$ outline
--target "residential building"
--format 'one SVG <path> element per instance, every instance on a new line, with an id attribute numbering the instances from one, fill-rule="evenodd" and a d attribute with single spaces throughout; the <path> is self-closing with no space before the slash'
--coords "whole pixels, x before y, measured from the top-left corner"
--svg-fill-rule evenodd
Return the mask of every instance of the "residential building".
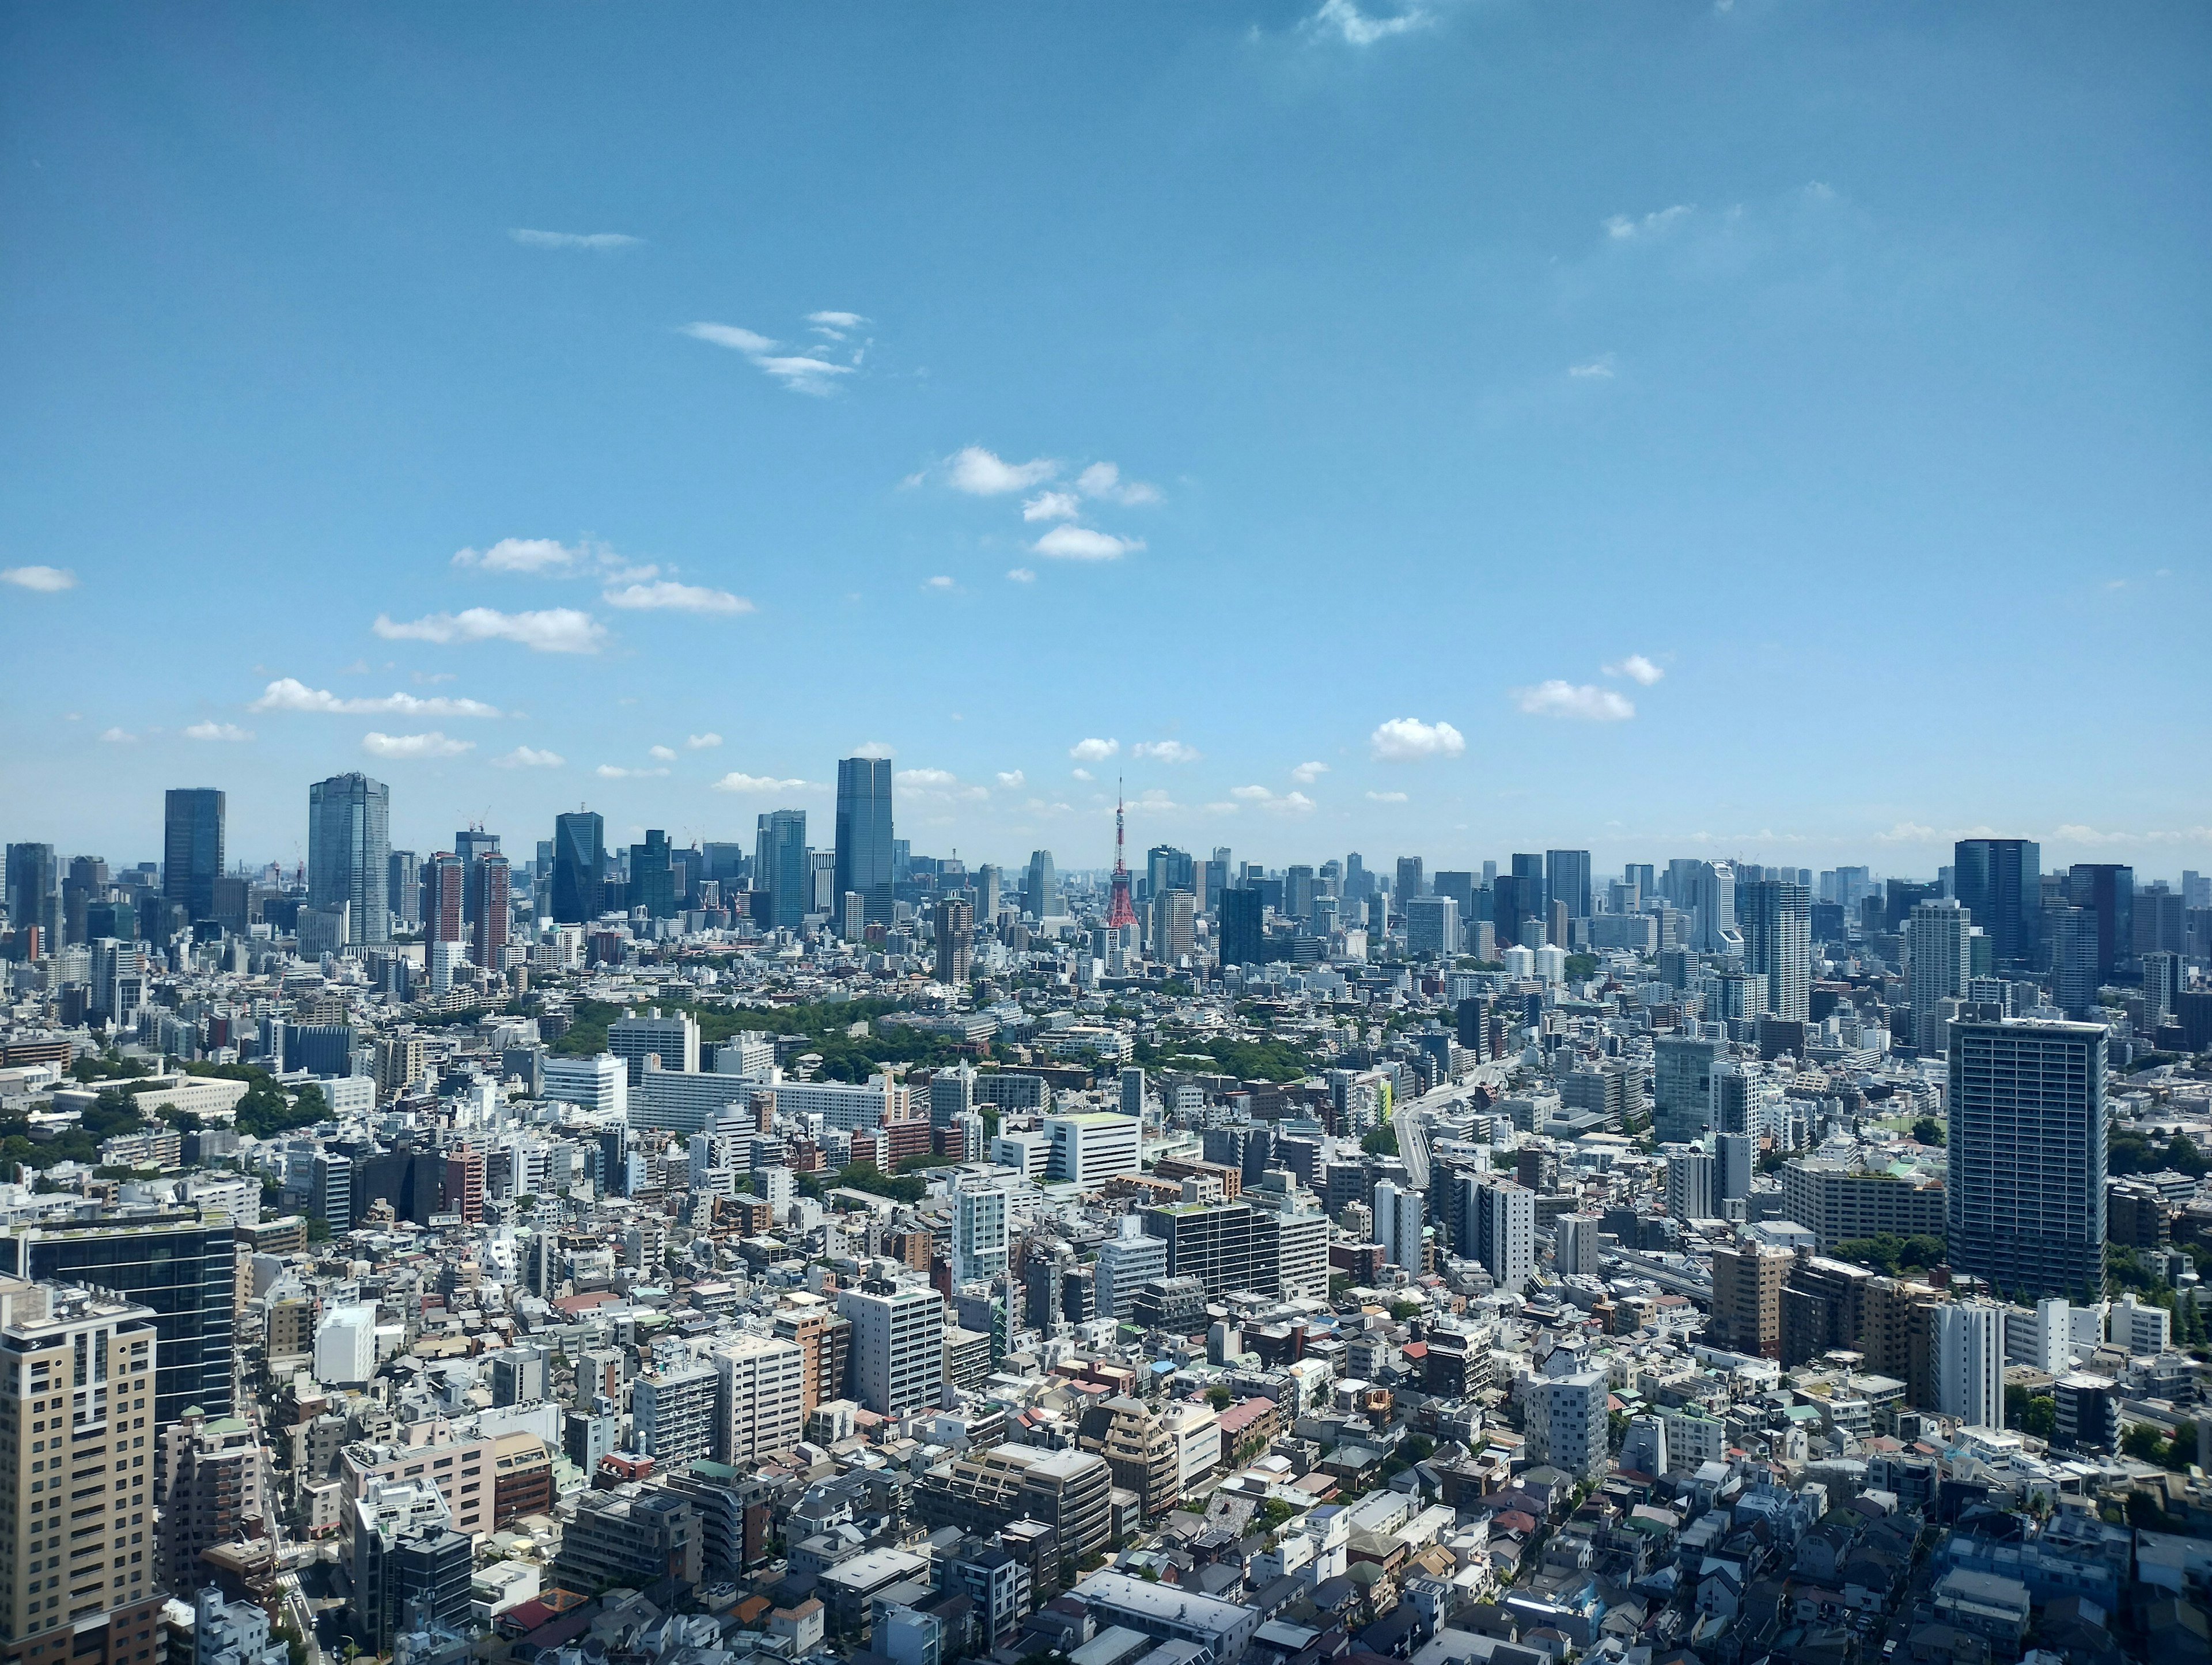
<path id="1" fill-rule="evenodd" d="M 641 1373 L 631 1383 L 632 1413 L 638 1449 L 665 1469 L 674 1469 L 699 1458 L 726 1460 L 716 1449 L 718 1428 L 727 1429 L 716 1414 L 723 1382 L 716 1366 L 695 1358 L 681 1358 Z"/>
<path id="2" fill-rule="evenodd" d="M 1704 1337 L 1708 1346 L 1754 1356 L 1779 1359 L 1781 1353 L 1782 1289 L 1795 1257 L 1789 1250 L 1741 1239 L 1735 1246 L 1721 1248 L 1714 1252 L 1712 1310 Z"/>
<path id="3" fill-rule="evenodd" d="M 1936 1307 L 1930 1358 L 1936 1409 L 1970 1427 L 2002 1428 L 2004 1425 L 2004 1309 L 1995 1302 L 1947 1302 Z"/>
<path id="4" fill-rule="evenodd" d="M 1887 1233 L 1899 1237 L 1945 1235 L 1946 1194 L 1943 1184 L 1905 1178 L 1883 1171 L 1862 1171 L 1845 1163 L 1810 1157 L 1785 1163 L 1780 1172 L 1783 1217 L 1813 1231 L 1821 1253 L 1832 1253 L 1839 1243 L 1871 1238 Z"/>
<path id="5" fill-rule="evenodd" d="M 710 1356 L 718 1376 L 713 1458 L 734 1466 L 795 1449 L 802 1437 L 807 1413 L 805 1353 L 796 1340 L 744 1334 L 714 1346 Z"/>
<path id="6" fill-rule="evenodd" d="M 852 1322 L 851 1363 L 854 1398 L 880 1415 L 896 1417 L 937 1400 L 944 1380 L 945 1303 L 937 1291 L 924 1285 L 892 1285 L 872 1280 L 838 1296 L 839 1311 Z"/>
<path id="7" fill-rule="evenodd" d="M 671 1577 L 696 1585 L 701 1577 L 704 1535 L 695 1504 L 679 1492 L 625 1483 L 610 1490 L 585 1492 L 578 1496 L 576 1516 L 564 1528 L 556 1568 L 564 1581 L 581 1581 L 570 1587 L 594 1589 L 608 1585 L 650 1586 Z"/>
<path id="8" fill-rule="evenodd" d="M 839 761 L 835 814 L 834 894 L 841 898 L 851 892 L 861 896 L 866 922 L 884 924 L 890 920 L 894 842 L 891 763 L 888 758 L 854 757 Z"/>
<path id="9" fill-rule="evenodd" d="M 2103 1290 L 2106 1231 L 2106 1125 L 2105 1098 L 2106 1030 L 2100 1024 L 2020 1021 L 1956 1023 L 1951 1026 L 1948 1114 L 1947 1241 L 1952 1270 L 1983 1278 L 1999 1291 L 2028 1299 L 2055 1294 L 2093 1299 Z"/>
<path id="10" fill-rule="evenodd" d="M 1540 1379 L 1528 1389 L 1531 1458 L 1581 1480 L 1594 1480 L 1604 1475 L 1609 1461 L 1607 1376 L 1602 1370 Z"/>

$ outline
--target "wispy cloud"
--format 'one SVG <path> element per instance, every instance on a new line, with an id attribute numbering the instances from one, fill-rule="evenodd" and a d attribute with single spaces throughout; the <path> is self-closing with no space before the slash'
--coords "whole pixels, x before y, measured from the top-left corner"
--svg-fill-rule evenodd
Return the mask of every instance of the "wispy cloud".
<path id="1" fill-rule="evenodd" d="M 605 628 L 586 612 L 566 608 L 508 613 L 479 606 L 455 613 L 436 613 L 415 621 L 397 622 L 380 613 L 374 623 L 375 633 L 383 639 L 422 641 L 443 645 L 491 640 L 509 641 L 541 653 L 590 653 L 598 652 L 606 633 Z"/>
<path id="2" fill-rule="evenodd" d="M 540 750 L 524 745 L 492 760 L 495 766 L 507 769 L 526 768 L 556 768 L 563 765 L 566 760 L 559 754 L 550 750 Z"/>
<path id="3" fill-rule="evenodd" d="M 375 757 L 391 760 L 448 757 L 458 756 L 473 749 L 474 742 L 451 738 L 438 731 L 394 736 L 373 730 L 363 736 L 362 749 Z"/>
<path id="4" fill-rule="evenodd" d="M 926 580 L 925 587 L 940 590 L 950 590 L 955 587 L 955 581 L 949 574 L 933 575 Z"/>
<path id="5" fill-rule="evenodd" d="M 1131 756 L 1134 758 L 1179 764 L 1199 762 L 1202 754 L 1196 749 L 1177 740 L 1169 739 L 1157 742 L 1139 742 L 1132 746 Z"/>
<path id="6" fill-rule="evenodd" d="M 97 737 L 100 742 L 110 744 L 136 744 L 138 736 L 118 727 L 108 727 Z"/>
<path id="7" fill-rule="evenodd" d="M 1131 506 L 1158 504 L 1162 495 L 1156 487 L 1147 483 L 1121 480 L 1117 465 L 1109 461 L 1100 461 L 1086 466 L 1076 479 L 1077 489 L 1084 496 Z"/>
<path id="8" fill-rule="evenodd" d="M 713 789 L 723 792 L 758 795 L 822 790 L 813 784 L 800 779 L 783 779 L 732 771 L 713 783 Z"/>
<path id="9" fill-rule="evenodd" d="M 757 609 L 748 599 L 724 591 L 666 580 L 634 584 L 603 591 L 602 599 L 610 605 L 626 610 L 678 611 L 706 614 L 731 615 L 753 612 Z"/>
<path id="10" fill-rule="evenodd" d="M 1326 38 L 1335 38 L 1348 45 L 1363 48 L 1389 38 L 1429 27 L 1434 20 L 1427 11 L 1417 5 L 1391 15 L 1376 15 L 1363 11 L 1354 0 L 1324 0 L 1318 10 L 1307 20 L 1308 31 Z"/>
<path id="11" fill-rule="evenodd" d="M 313 689 L 294 678 L 287 678 L 268 683 L 263 695 L 246 708 L 252 712 L 280 711 L 330 714 L 394 714 L 427 718 L 499 718 L 502 714 L 497 708 L 474 699 L 447 696 L 419 697 L 398 691 L 384 696 L 339 696 L 328 690 Z"/>
<path id="12" fill-rule="evenodd" d="M 854 748 L 851 756 L 876 760 L 887 760 L 896 757 L 895 749 L 887 743 L 870 739 Z"/>
<path id="13" fill-rule="evenodd" d="M 1009 463 L 982 447 L 970 445 L 953 455 L 948 461 L 948 481 L 955 489 L 974 495 L 999 495 L 1027 489 L 1052 478 L 1059 472 L 1059 463 L 1042 457 L 1024 463 Z"/>
<path id="14" fill-rule="evenodd" d="M 1295 765 L 1290 772 L 1291 778 L 1300 784 L 1312 784 L 1320 775 L 1329 772 L 1328 764 L 1318 761 L 1309 761 Z"/>
<path id="15" fill-rule="evenodd" d="M 1268 813 L 1297 817 L 1310 814 L 1317 806 L 1314 800 L 1297 790 L 1279 795 L 1265 787 L 1255 784 L 1231 788 L 1232 798 L 1251 805 Z"/>
<path id="16" fill-rule="evenodd" d="M 1068 755 L 1075 761 L 1087 763 L 1102 762 L 1116 755 L 1120 749 L 1120 743 L 1115 738 L 1085 738 L 1070 748 Z"/>
<path id="17" fill-rule="evenodd" d="M 957 784 L 957 778 L 952 772 L 933 768 L 918 768 L 897 771 L 893 778 L 897 785 L 908 787 L 948 787 Z"/>
<path id="18" fill-rule="evenodd" d="M 1665 671 L 1648 658 L 1639 653 L 1631 653 L 1620 661 L 1604 665 L 1601 670 L 1608 676 L 1626 677 L 1644 686 L 1654 685 L 1664 678 Z"/>
<path id="19" fill-rule="evenodd" d="M 1377 791 L 1369 790 L 1364 795 L 1368 800 L 1377 803 L 1390 804 L 1401 804 L 1407 801 L 1408 794 L 1401 791 Z"/>
<path id="20" fill-rule="evenodd" d="M 1511 690 L 1512 702 L 1523 714 L 1592 721 L 1625 720 L 1635 715 L 1633 702 L 1615 690 L 1590 684 L 1574 685 L 1562 679 L 1549 679 L 1537 684 Z"/>
<path id="21" fill-rule="evenodd" d="M 839 363 L 817 355 L 817 350 L 784 351 L 779 341 L 740 326 L 709 322 L 695 322 L 684 327 L 683 333 L 699 340 L 734 350 L 789 391 L 817 397 L 826 397 L 835 390 L 838 378 L 854 374 L 857 363 Z"/>
<path id="22" fill-rule="evenodd" d="M 1065 524 L 1054 527 L 1030 546 L 1034 552 L 1051 558 L 1089 561 L 1117 559 L 1128 552 L 1143 550 L 1146 546 L 1142 539 L 1126 538 L 1076 526 Z"/>
<path id="23" fill-rule="evenodd" d="M 658 761 L 669 762 L 674 761 L 678 755 L 674 750 L 664 744 L 656 744 L 650 747 L 648 755 Z"/>
<path id="24" fill-rule="evenodd" d="M 254 732 L 233 724 L 208 720 L 188 726 L 182 731 L 186 738 L 197 741 L 218 742 L 247 742 L 255 739 Z"/>
<path id="25" fill-rule="evenodd" d="M 643 240 L 629 234 L 613 233 L 576 234 L 518 228 L 510 229 L 508 234 L 514 242 L 524 246 L 540 249 L 607 252 L 638 246 Z"/>
<path id="26" fill-rule="evenodd" d="M 1613 215 L 1603 222 L 1603 227 L 1610 240 L 1625 241 L 1650 237 L 1668 231 L 1695 211 L 1692 204 L 1675 204 L 1662 210 L 1644 214 L 1640 218 L 1626 215 Z"/>
<path id="27" fill-rule="evenodd" d="M 1022 787 L 1025 783 L 1025 775 L 1023 770 L 1018 769 L 1011 771 L 999 772 L 995 777 L 1000 787 L 1010 790 Z"/>
<path id="28" fill-rule="evenodd" d="M 1008 580 L 1014 582 L 1025 585 L 1034 583 L 1036 575 L 1033 569 L 1018 567 L 1008 570 L 1006 575 Z"/>
<path id="29" fill-rule="evenodd" d="M 865 325 L 869 320 L 862 315 L 849 311 L 823 310 L 807 314 L 806 320 L 814 333 L 831 341 L 842 342 L 854 331 Z"/>
<path id="30" fill-rule="evenodd" d="M 652 768 L 637 768 L 604 764 L 596 767 L 595 773 L 600 778 L 610 780 L 665 777 L 672 772 L 665 767 Z"/>
<path id="31" fill-rule="evenodd" d="M 705 733 L 689 735 L 685 742 L 687 748 L 693 750 L 709 749 L 720 746 L 723 743 L 723 738 L 717 732 L 709 732 Z"/>
<path id="32" fill-rule="evenodd" d="M 1370 735 L 1370 751 L 1378 760 L 1404 762 L 1461 756 L 1466 749 L 1462 734 L 1448 722 L 1428 723 L 1413 716 L 1390 720 L 1378 726 Z"/>
<path id="33" fill-rule="evenodd" d="M 76 587 L 78 581 L 73 570 L 46 565 L 27 565 L 0 570 L 0 581 L 30 591 L 50 593 L 62 592 Z"/>
<path id="34" fill-rule="evenodd" d="M 1612 380 L 1615 374 L 1615 355 L 1609 351 L 1583 363 L 1570 366 L 1567 373 L 1571 378 L 1583 379 Z"/>
<path id="35" fill-rule="evenodd" d="M 1080 502 L 1075 493 L 1063 490 L 1049 490 L 1024 502 L 1023 517 L 1025 522 L 1074 519 L 1080 513 Z"/>
<path id="36" fill-rule="evenodd" d="M 587 546 L 568 546 L 554 539 L 506 538 L 481 550 L 470 547 L 459 550 L 451 559 L 456 567 L 479 568 L 487 572 L 546 574 L 570 572 L 589 562 L 593 552 Z"/>

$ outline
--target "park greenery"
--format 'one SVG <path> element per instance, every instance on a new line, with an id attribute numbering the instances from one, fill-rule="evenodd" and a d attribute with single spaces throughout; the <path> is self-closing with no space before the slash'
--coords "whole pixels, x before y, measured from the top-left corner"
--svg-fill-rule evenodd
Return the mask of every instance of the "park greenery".
<path id="1" fill-rule="evenodd" d="M 1902 1237 L 1884 1231 L 1871 1238 L 1840 1241 L 1835 1253 L 1842 1260 L 1874 1267 L 1893 1277 L 1942 1264 L 1946 1258 L 1946 1246 L 1943 1238 L 1923 1233 Z"/>

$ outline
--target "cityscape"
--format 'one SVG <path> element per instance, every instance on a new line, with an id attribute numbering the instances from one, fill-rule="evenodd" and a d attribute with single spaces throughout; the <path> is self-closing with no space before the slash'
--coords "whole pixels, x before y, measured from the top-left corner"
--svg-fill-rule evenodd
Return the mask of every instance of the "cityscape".
<path id="1" fill-rule="evenodd" d="M 1496 0 L 1254 0 L 1200 7 L 302 6 L 0 8 L 0 1665 L 2212 1665 L 2212 562 L 2205 559 L 2212 11 L 1686 0 L 1576 9 Z"/>

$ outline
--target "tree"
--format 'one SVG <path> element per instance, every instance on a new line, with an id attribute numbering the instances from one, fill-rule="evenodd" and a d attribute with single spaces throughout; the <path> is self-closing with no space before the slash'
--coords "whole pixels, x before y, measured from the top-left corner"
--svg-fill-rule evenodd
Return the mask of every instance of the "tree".
<path id="1" fill-rule="evenodd" d="M 1210 1403 L 1217 1412 L 1226 1410 L 1234 1401 L 1234 1396 L 1227 1388 L 1218 1385 L 1209 1389 L 1207 1395 Z"/>
<path id="2" fill-rule="evenodd" d="M 1922 1116 L 1914 1121 L 1911 1127 L 1911 1135 L 1916 1141 L 1924 1145 L 1942 1146 L 1948 1142 L 1944 1125 L 1931 1116 Z"/>
<path id="3" fill-rule="evenodd" d="M 2130 1425 L 2123 1433 L 2121 1443 L 2122 1454 L 2139 1461 L 2164 1465 L 2167 1453 L 2167 1442 L 2155 1427 L 2149 1424 L 2136 1423 Z"/>
<path id="4" fill-rule="evenodd" d="M 1361 1149 L 1369 1155 L 1397 1156 L 1400 1147 L 1395 1127 L 1387 1123 L 1365 1133 L 1361 1141 Z"/>

